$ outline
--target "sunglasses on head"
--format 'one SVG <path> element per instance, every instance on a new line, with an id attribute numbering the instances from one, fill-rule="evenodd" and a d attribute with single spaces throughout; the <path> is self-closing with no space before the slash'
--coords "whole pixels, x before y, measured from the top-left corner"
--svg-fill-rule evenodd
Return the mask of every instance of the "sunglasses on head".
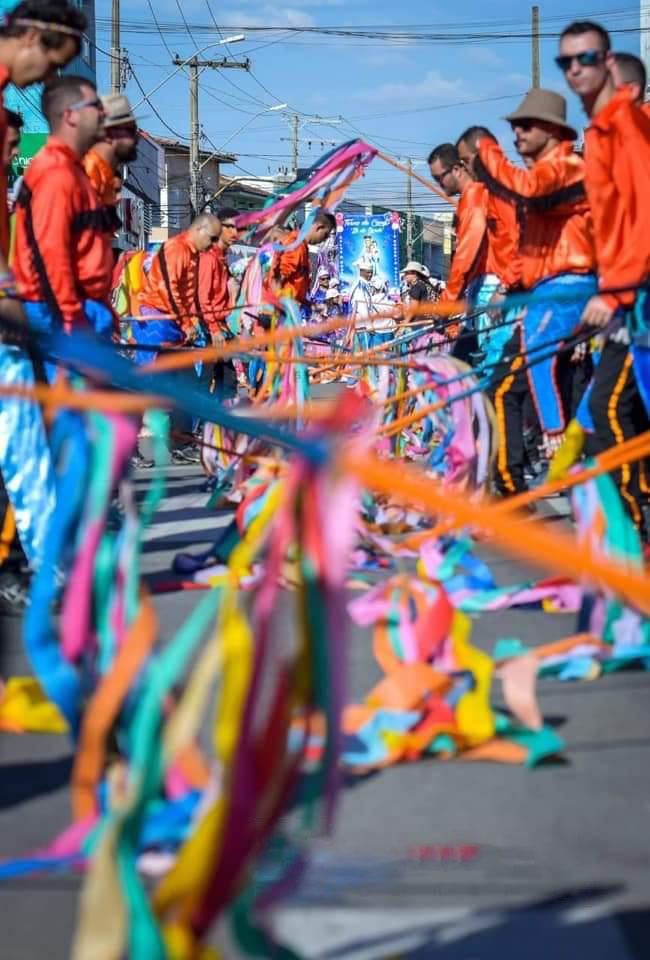
<path id="1" fill-rule="evenodd" d="M 561 55 L 555 58 L 556 65 L 565 73 L 571 68 L 574 60 L 578 62 L 580 66 L 587 67 L 593 67 L 603 62 L 606 56 L 605 51 L 600 50 L 590 49 L 574 55 Z"/>

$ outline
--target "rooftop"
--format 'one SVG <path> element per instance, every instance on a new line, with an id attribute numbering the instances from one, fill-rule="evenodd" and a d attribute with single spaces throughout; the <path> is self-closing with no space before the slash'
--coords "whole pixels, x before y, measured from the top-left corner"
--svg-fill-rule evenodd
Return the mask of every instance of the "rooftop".
<path id="1" fill-rule="evenodd" d="M 185 155 L 189 156 L 189 143 L 183 143 L 173 138 L 158 136 L 157 135 L 145 134 L 151 139 L 158 143 L 168 153 L 175 155 Z M 212 157 L 217 162 L 222 164 L 235 163 L 238 159 L 236 155 L 223 153 L 217 151 L 201 149 L 199 153 L 201 160 L 206 160 Z"/>

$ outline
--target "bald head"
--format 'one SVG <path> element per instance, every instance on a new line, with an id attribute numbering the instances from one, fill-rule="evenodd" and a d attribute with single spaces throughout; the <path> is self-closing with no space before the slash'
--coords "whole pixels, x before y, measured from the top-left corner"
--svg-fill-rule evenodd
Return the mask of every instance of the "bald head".
<path id="1" fill-rule="evenodd" d="M 221 231 L 221 224 L 219 219 L 213 213 L 205 212 L 198 215 L 192 223 L 188 232 L 192 238 L 197 249 L 201 252 L 207 251 L 219 238 Z"/>

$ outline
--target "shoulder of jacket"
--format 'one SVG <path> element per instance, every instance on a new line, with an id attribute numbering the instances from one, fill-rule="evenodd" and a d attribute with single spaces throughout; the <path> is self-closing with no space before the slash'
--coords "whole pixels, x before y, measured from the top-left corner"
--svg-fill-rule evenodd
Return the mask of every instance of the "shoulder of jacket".
<path id="1" fill-rule="evenodd" d="M 68 184 L 73 185 L 77 182 L 79 170 L 68 161 L 66 157 L 56 151 L 50 151 L 45 148 L 32 159 L 25 174 L 25 181 L 32 189 L 36 186 L 46 177 L 50 183 L 50 178 L 55 177 L 59 185 Z"/>

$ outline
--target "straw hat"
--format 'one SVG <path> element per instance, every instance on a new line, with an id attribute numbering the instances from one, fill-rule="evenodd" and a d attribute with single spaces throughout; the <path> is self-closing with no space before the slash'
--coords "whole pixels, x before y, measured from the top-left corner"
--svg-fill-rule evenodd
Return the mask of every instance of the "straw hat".
<path id="1" fill-rule="evenodd" d="M 401 272 L 402 276 L 407 273 L 415 273 L 428 280 L 430 277 L 430 273 L 427 267 L 416 261 L 409 261 L 405 267 Z"/>
<path id="2" fill-rule="evenodd" d="M 513 113 L 504 118 L 512 124 L 518 120 L 539 120 L 553 124 L 565 131 L 567 139 L 577 140 L 577 131 L 567 123 L 567 106 L 566 99 L 561 95 L 552 91 L 540 88 L 536 88 L 529 91 L 520 105 Z"/>
<path id="3" fill-rule="evenodd" d="M 137 122 L 134 116 L 128 99 L 125 95 L 119 94 L 108 94 L 101 97 L 103 107 L 105 115 L 104 120 L 104 127 L 137 125 Z"/>

